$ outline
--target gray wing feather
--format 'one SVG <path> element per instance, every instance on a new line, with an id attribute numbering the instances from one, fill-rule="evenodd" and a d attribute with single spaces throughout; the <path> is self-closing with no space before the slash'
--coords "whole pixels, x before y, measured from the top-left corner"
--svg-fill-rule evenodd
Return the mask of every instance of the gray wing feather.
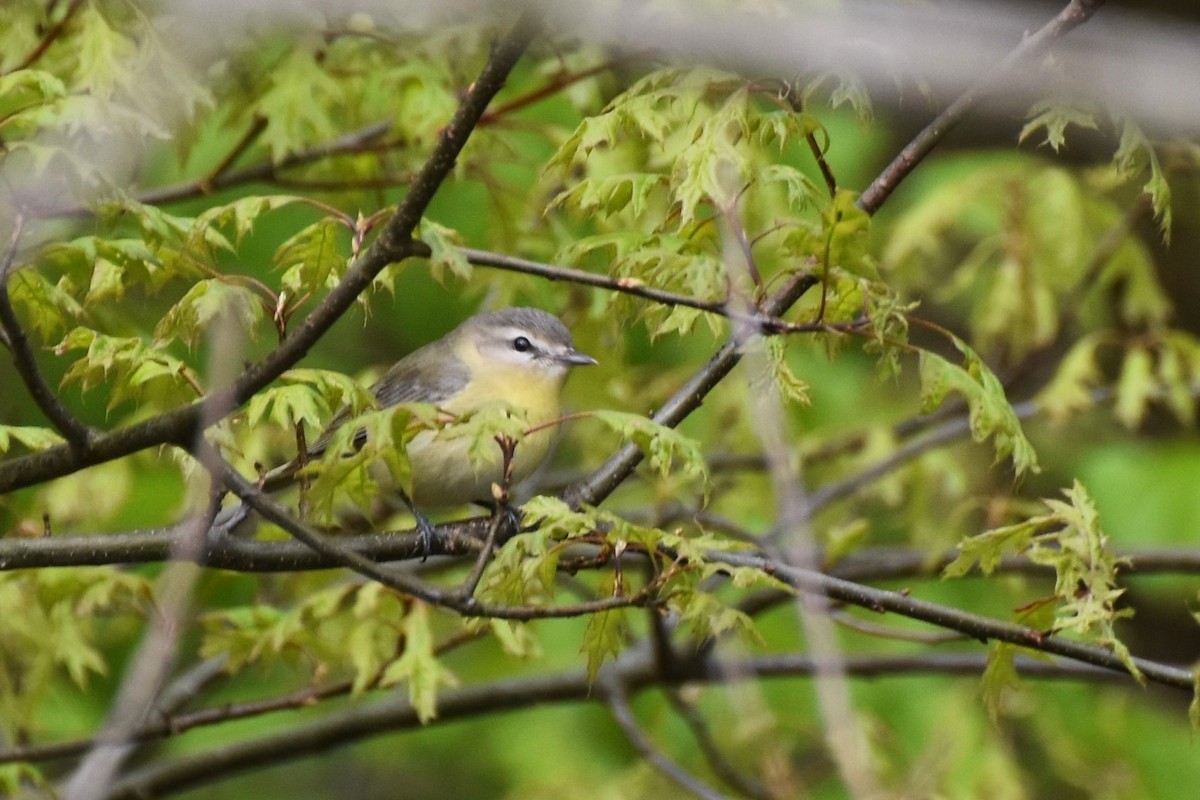
<path id="1" fill-rule="evenodd" d="M 451 356 L 450 364 L 443 358 L 435 375 L 419 368 L 425 348 L 421 348 L 398 362 L 379 380 L 370 388 L 381 408 L 388 408 L 402 403 L 411 402 L 441 403 L 458 393 L 469 381 L 470 376 L 466 366 Z M 309 448 L 308 455 L 315 458 L 323 453 L 334 433 L 350 418 L 349 409 L 344 408 L 335 415 L 316 442 Z M 364 442 L 356 436 L 356 446 L 361 447 Z"/>

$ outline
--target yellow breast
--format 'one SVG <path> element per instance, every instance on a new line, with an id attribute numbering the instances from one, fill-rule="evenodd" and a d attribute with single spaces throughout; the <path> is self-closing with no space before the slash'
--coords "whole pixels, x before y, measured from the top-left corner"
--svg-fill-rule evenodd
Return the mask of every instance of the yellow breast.
<path id="1" fill-rule="evenodd" d="M 492 501 L 492 484 L 502 481 L 503 457 L 498 443 L 492 457 L 472 463 L 468 455 L 469 443 L 467 439 L 454 436 L 452 430 L 422 432 L 409 444 L 408 452 L 414 476 L 413 501 L 418 508 L 457 505 L 478 501 Z M 478 411 L 489 405 L 504 404 L 524 411 L 530 427 L 537 427 L 559 418 L 562 379 L 531 370 L 482 368 L 472 364 L 474 377 L 459 394 L 442 404 L 446 411 L 460 415 Z M 514 451 L 512 476 L 514 484 L 529 476 L 547 455 L 557 428 L 552 425 L 523 436 Z"/>

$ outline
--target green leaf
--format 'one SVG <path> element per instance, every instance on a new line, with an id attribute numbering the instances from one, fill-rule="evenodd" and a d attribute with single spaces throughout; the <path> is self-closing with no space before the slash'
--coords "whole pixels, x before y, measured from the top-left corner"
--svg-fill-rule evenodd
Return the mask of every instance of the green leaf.
<path id="1" fill-rule="evenodd" d="M 626 608 L 614 608 L 593 613 L 589 618 L 581 649 L 586 654 L 589 685 L 594 683 L 599 670 L 606 658 L 615 658 L 624 647 L 628 629 Z M 615 589 L 615 578 L 610 575 L 603 580 L 600 591 L 602 596 L 611 596 Z"/>
<path id="2" fill-rule="evenodd" d="M 338 372 L 310 369 L 293 369 L 284 373 L 279 380 L 283 385 L 269 387 L 251 398 L 247 405 L 246 424 L 252 430 L 264 422 L 284 428 L 303 423 L 312 431 L 320 431 L 336 410 L 347 408 L 353 417 L 374 406 L 374 398 L 368 389 L 350 377 Z"/>
<path id="3" fill-rule="evenodd" d="M 316 141 L 325 141 L 334 137 L 338 129 L 331 112 L 347 91 L 340 83 L 328 74 L 312 52 L 297 44 L 291 51 L 273 66 L 270 72 L 270 85 L 258 100 L 253 112 L 255 117 L 267 121 L 260 138 L 270 151 L 272 160 L 278 163 L 287 155 Z"/>
<path id="4" fill-rule="evenodd" d="M 990 575 L 999 564 L 1005 555 L 1024 553 L 1035 535 L 1044 529 L 1049 522 L 1048 517 L 1035 517 L 1015 524 L 992 529 L 980 534 L 964 538 L 958 545 L 958 555 L 943 570 L 942 574 L 946 579 L 966 575 L 975 564 L 984 575 Z"/>
<path id="5" fill-rule="evenodd" d="M 311 505 L 313 517 L 322 522 L 334 522 L 339 510 L 349 503 L 365 511 L 370 511 L 381 490 L 380 480 L 385 480 L 398 486 L 411 495 L 413 475 L 407 449 L 414 437 L 423 431 L 436 429 L 445 424 L 432 404 L 405 403 L 358 416 L 341 424 L 330 436 L 326 449 L 321 458 L 309 463 L 299 474 L 315 476 L 305 496 Z M 360 433 L 365 435 L 365 441 L 358 442 Z"/>
<path id="6" fill-rule="evenodd" d="M 303 198 L 290 195 L 269 195 L 244 197 L 226 204 L 209 208 L 197 217 L 189 233 L 189 246 L 198 252 L 215 243 L 232 252 L 253 229 L 260 217 L 269 212 L 296 203 L 304 202 Z M 218 229 L 232 227 L 234 234 L 234 242 L 230 243 L 222 238 L 213 238 Z"/>
<path id="7" fill-rule="evenodd" d="M 75 89 L 84 89 L 102 98 L 111 97 L 118 88 L 132 85 L 136 78 L 131 68 L 136 64 L 137 46 L 132 40 L 110 25 L 97 4 L 88 3 L 83 6 L 76 21 L 81 29 L 77 37 L 79 62 L 76 75 L 80 83 Z"/>
<path id="8" fill-rule="evenodd" d="M 1169 244 L 1172 224 L 1171 193 L 1169 185 L 1155 149 L 1138 125 L 1128 118 L 1122 116 L 1119 120 L 1120 137 L 1113 158 L 1113 165 L 1119 175 L 1127 180 L 1148 173 L 1148 178 L 1142 189 L 1150 199 L 1155 218 L 1159 221 L 1164 243 Z"/>
<path id="9" fill-rule="evenodd" d="M 974 440 L 979 443 L 991 437 L 998 458 L 1011 457 L 1014 468 L 1018 475 L 1029 471 L 1038 472 L 1036 452 L 1026 437 L 997 377 L 970 347 L 956 336 L 951 336 L 952 342 L 965 359 L 962 366 L 953 364 L 936 354 L 926 350 L 919 351 L 922 411 L 931 412 L 943 403 L 950 392 L 958 392 L 968 404 L 970 429 Z"/>
<path id="10" fill-rule="evenodd" d="M 774 385 L 786 400 L 803 405 L 810 405 L 809 384 L 796 376 L 786 359 L 787 337 L 776 336 L 763 339 L 763 351 L 766 356 L 766 362 L 769 366 Z"/>
<path id="11" fill-rule="evenodd" d="M 84 316 L 83 306 L 60 284 L 53 284 L 34 268 L 22 268 L 13 272 L 9 278 L 8 286 L 11 302 L 19 310 L 25 326 L 36 333 L 46 342 L 65 331 L 70 325 L 75 324 Z"/>
<path id="12" fill-rule="evenodd" d="M 699 442 L 686 436 L 677 430 L 660 424 L 640 415 L 610 410 L 595 410 L 588 414 L 615 431 L 624 439 L 635 443 L 646 457 L 650 467 L 665 478 L 674 466 L 688 476 L 701 481 L 707 486 L 709 478 L 707 463 Z"/>
<path id="13" fill-rule="evenodd" d="M 51 429 L 27 426 L 13 426 L 0 424 L 0 453 L 6 453 L 14 442 L 18 443 L 32 451 L 44 450 L 65 442 L 61 435 Z"/>
<path id="14" fill-rule="evenodd" d="M 283 272 L 281 284 L 293 297 L 308 294 L 319 294 L 336 284 L 345 272 L 348 265 L 347 257 L 341 253 L 339 238 L 344 235 L 344 228 L 334 219 L 326 218 L 300 230 L 277 248 L 273 258 L 275 268 Z"/>
<path id="15" fill-rule="evenodd" d="M 997 641 L 989 650 L 985 669 L 982 678 L 982 693 L 985 706 L 993 722 L 997 722 L 1001 716 L 1006 695 L 1020 688 L 1021 682 L 1015 666 L 1014 659 L 1017 649 L 1014 645 Z"/>
<path id="16" fill-rule="evenodd" d="M 62 379 L 62 386 L 78 383 L 85 392 L 106 383 L 109 393 L 107 408 L 111 410 L 127 400 L 141 407 L 171 407 L 195 398 L 198 379 L 186 364 L 160 348 L 148 345 L 138 337 L 113 337 L 85 328 L 75 328 L 55 348 L 55 353 L 61 355 L 72 350 L 83 349 L 87 352 L 69 367 Z"/>
<path id="17" fill-rule="evenodd" d="M 470 280 L 474 270 L 462 252 L 462 236 L 456 231 L 426 218 L 421 223 L 419 238 L 431 247 L 430 265 L 434 278 L 440 283 L 445 284 L 445 274 L 447 270 L 457 279 L 464 281 Z"/>
<path id="18" fill-rule="evenodd" d="M 1142 422 L 1151 399 L 1157 391 L 1153 356 L 1147 348 L 1136 346 L 1126 352 L 1116 387 L 1115 415 L 1127 428 L 1134 429 Z"/>
<path id="19" fill-rule="evenodd" d="M 861 78 L 849 71 L 833 70 L 819 74 L 800 89 L 801 106 L 808 108 L 813 98 L 819 95 L 827 95 L 830 108 L 837 108 L 844 105 L 850 106 L 855 112 L 860 122 L 867 123 L 873 119 L 873 110 L 868 90 Z M 832 88 L 828 88 L 828 84 L 832 84 Z"/>
<path id="20" fill-rule="evenodd" d="M 421 722 L 426 723 L 437 717 L 436 705 L 438 688 L 444 685 L 453 687 L 458 684 L 456 678 L 439 663 L 435 655 L 427 605 L 419 601 L 413 601 L 403 623 L 404 639 L 404 652 L 385 669 L 379 681 L 381 687 L 393 686 L 407 680 L 409 701 L 415 709 Z"/>
<path id="21" fill-rule="evenodd" d="M 1093 110 L 1082 107 L 1076 102 L 1059 98 L 1040 101 L 1031 108 L 1027 115 L 1031 118 L 1022 129 L 1018 137 L 1018 142 L 1024 142 L 1037 132 L 1044 131 L 1044 142 L 1057 152 L 1065 145 L 1065 131 L 1071 124 L 1087 129 L 1098 130 L 1098 124 Z"/>
<path id="22" fill-rule="evenodd" d="M 163 317 L 154 332 L 156 343 L 162 345 L 177 337 L 193 348 L 197 347 L 213 325 L 224 326 L 234 325 L 243 335 L 253 338 L 258 324 L 264 318 L 265 312 L 260 296 L 248 288 L 222 280 L 208 279 L 196 283 Z"/>
<path id="23" fill-rule="evenodd" d="M 1096 406 L 1092 391 L 1103 383 L 1103 377 L 1096 360 L 1097 350 L 1104 340 L 1101 334 L 1093 333 L 1080 338 L 1062 359 L 1052 379 L 1038 394 L 1037 403 L 1054 422 L 1063 423 L 1071 414 Z"/>

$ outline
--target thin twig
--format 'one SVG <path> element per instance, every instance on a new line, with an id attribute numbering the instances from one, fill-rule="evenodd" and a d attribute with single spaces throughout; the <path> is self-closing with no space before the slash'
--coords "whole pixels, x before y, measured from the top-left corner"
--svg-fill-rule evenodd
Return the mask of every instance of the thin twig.
<path id="1" fill-rule="evenodd" d="M 724 755 L 715 740 L 706 719 L 693 704 L 687 701 L 676 687 L 668 686 L 664 690 L 665 696 L 688 726 L 713 773 L 732 789 L 741 794 L 757 800 L 770 800 L 771 796 L 762 785 L 738 771 Z"/>
<path id="2" fill-rule="evenodd" d="M 515 98 L 488 111 L 480 120 L 480 127 L 494 124 L 502 118 L 514 112 L 535 104 L 555 94 L 568 87 L 606 71 L 613 69 L 617 62 L 608 61 L 574 73 L 567 72 L 559 75 L 545 85 L 520 97 Z"/>
<path id="3" fill-rule="evenodd" d="M 741 355 L 735 343 L 731 341 L 720 348 L 700 370 L 668 399 L 651 417 L 654 422 L 671 427 L 676 426 L 699 406 L 710 391 L 717 386 L 741 359 Z M 614 491 L 633 471 L 643 458 L 641 450 L 635 444 L 628 444 L 616 452 L 599 468 L 583 481 L 568 488 L 563 495 L 571 505 L 597 504 Z M 779 316 L 817 282 L 812 275 L 796 273 L 780 289 L 762 305 L 762 311 L 769 316 Z"/>
<path id="4" fill-rule="evenodd" d="M 973 614 L 954 608 L 924 601 L 899 593 L 873 588 L 809 570 L 793 567 L 763 557 L 734 553 L 710 552 L 706 555 L 712 561 L 729 565 L 758 569 L 802 592 L 813 593 L 877 611 L 888 611 L 963 633 L 981 641 L 998 640 L 1127 674 L 1127 668 L 1113 652 L 1103 647 L 1070 640 L 1027 627 Z M 1191 691 L 1195 685 L 1190 670 L 1134 657 L 1133 661 L 1149 681 Z"/>
<path id="5" fill-rule="evenodd" d="M 722 800 L 725 796 L 710 787 L 679 766 L 649 740 L 641 730 L 629 704 L 627 691 L 620 679 L 610 678 L 600 682 L 607 703 L 614 719 L 630 743 L 639 753 L 646 762 L 666 778 L 697 797 L 707 800 Z"/>
<path id="6" fill-rule="evenodd" d="M 232 166 L 253 144 L 266 129 L 269 121 L 266 117 L 258 116 L 245 133 L 215 167 L 206 175 L 197 180 L 197 185 L 207 193 L 211 192 L 214 182 L 227 172 Z"/>
<path id="7" fill-rule="evenodd" d="M 857 205 L 869 214 L 874 214 L 883 204 L 900 183 L 999 81 L 1004 76 L 1020 64 L 1039 55 L 1072 29 L 1087 21 L 1105 0 L 1071 0 L 1064 9 L 1040 30 L 1026 37 L 997 64 L 958 97 L 910 141 L 859 197 Z"/>
<path id="8" fill-rule="evenodd" d="M 28 68 L 38 61 L 55 41 L 60 38 L 73 17 L 83 5 L 86 0 L 73 0 L 64 13 L 64 17 L 50 29 L 41 39 L 32 51 L 25 56 L 17 65 L 4 74 L 7 74 Z"/>

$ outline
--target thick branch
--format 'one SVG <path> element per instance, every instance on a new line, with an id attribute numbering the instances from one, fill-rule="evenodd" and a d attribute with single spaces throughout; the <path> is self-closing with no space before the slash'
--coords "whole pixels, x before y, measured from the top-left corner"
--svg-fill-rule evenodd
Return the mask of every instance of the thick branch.
<path id="1" fill-rule="evenodd" d="M 284 731 L 153 764 L 128 776 L 114 791 L 110 798 L 139 798 L 183 791 L 227 779 L 235 773 L 280 764 L 375 735 L 423 727 L 417 713 L 405 697 L 393 693 L 389 699 L 369 706 L 333 712 L 312 723 L 291 725 Z M 440 693 L 437 718 L 424 727 L 504 711 L 554 703 L 595 701 L 594 692 L 583 669 L 554 675 L 504 680 Z M 691 671 L 666 677 L 658 675 L 652 654 L 641 650 L 628 653 L 609 666 L 632 693 L 656 684 L 680 682 L 720 682 L 813 674 L 819 666 L 807 655 L 779 655 L 738 661 L 698 660 Z M 983 654 L 929 654 L 925 655 L 848 658 L 844 666 L 848 675 L 871 678 L 899 675 L 947 674 L 977 677 L 987 665 Z M 1018 657 L 1016 662 L 1019 672 L 1028 678 L 1129 682 L 1117 674 L 1078 664 L 1055 664 Z"/>

